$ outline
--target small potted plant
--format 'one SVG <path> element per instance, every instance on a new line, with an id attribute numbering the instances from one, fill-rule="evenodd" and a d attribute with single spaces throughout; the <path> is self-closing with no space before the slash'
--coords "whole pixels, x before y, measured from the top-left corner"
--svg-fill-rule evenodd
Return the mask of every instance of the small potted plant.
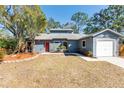
<path id="1" fill-rule="evenodd" d="M 57 47 L 57 52 L 60 52 L 61 48 L 59 47 L 61 46 Z"/>
<path id="2" fill-rule="evenodd" d="M 90 57 L 94 56 L 93 55 L 91 51 L 86 51 L 85 55 L 86 53 L 86 56 Z"/>
<path id="3" fill-rule="evenodd" d="M 63 44 L 61 47 L 61 52 L 65 52 L 66 50 L 66 48 Z"/>

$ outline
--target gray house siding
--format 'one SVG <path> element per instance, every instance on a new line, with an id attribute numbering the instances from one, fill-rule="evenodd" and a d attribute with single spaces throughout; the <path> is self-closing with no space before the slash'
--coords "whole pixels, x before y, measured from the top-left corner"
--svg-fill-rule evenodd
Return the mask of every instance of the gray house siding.
<path id="1" fill-rule="evenodd" d="M 56 48 L 61 44 L 62 43 L 61 42 L 66 41 L 67 41 L 68 45 L 68 51 L 71 52 L 77 52 L 78 50 L 78 40 L 59 40 L 55 39 L 57 40 L 52 40 L 50 44 L 50 50 L 51 52 L 55 51 Z M 55 41 L 60 41 L 60 43 L 60 44 L 58 43 L 59 44 L 53 43 Z"/>
<path id="2" fill-rule="evenodd" d="M 54 39 L 50 41 L 50 43 L 49 48 L 50 52 L 54 52 L 58 50 L 57 49 L 61 44 L 64 40 L 65 42 L 65 40 L 58 39 Z M 60 43 L 55 43 L 55 42 L 59 42 Z"/>
<path id="3" fill-rule="evenodd" d="M 56 43 L 50 42 L 50 47 L 49 48 L 50 52 L 54 52 L 58 50 L 56 49 L 62 44 L 60 43 Z"/>
<path id="4" fill-rule="evenodd" d="M 68 40 L 68 51 L 71 52 L 78 52 L 79 51 L 78 46 L 78 40 Z"/>
<path id="5" fill-rule="evenodd" d="M 35 44 L 33 48 L 33 52 L 34 51 L 38 53 L 44 52 L 45 50 L 44 45 L 44 41 L 40 40 L 35 40 Z"/>
<path id="6" fill-rule="evenodd" d="M 109 31 L 107 31 L 102 33 L 98 35 L 97 34 L 94 38 L 93 36 L 93 56 L 96 57 L 96 46 L 97 40 L 112 40 L 114 43 L 114 56 L 118 56 L 119 54 L 119 36 Z"/>
<path id="7" fill-rule="evenodd" d="M 67 41 L 68 45 L 68 51 L 71 52 L 78 52 L 78 40 L 63 40 L 55 39 L 57 40 L 53 40 L 49 41 L 49 51 L 51 52 L 55 52 L 58 46 L 62 43 L 60 42 Z M 35 44 L 33 49 L 35 49 L 32 51 L 39 53 L 45 52 L 45 46 L 44 45 L 45 41 L 41 40 L 37 40 L 36 42 L 35 40 Z M 54 43 L 55 41 L 59 41 L 60 43 Z"/>
<path id="8" fill-rule="evenodd" d="M 92 52 L 94 57 L 96 57 L 96 48 L 97 40 L 112 40 L 114 43 L 114 56 L 118 56 L 119 54 L 119 36 L 109 31 L 105 31 L 105 32 L 99 34 L 93 37 L 92 36 L 90 37 L 84 38 L 79 40 L 79 49 L 81 53 L 85 51 L 86 50 L 91 51 Z M 82 41 L 85 40 L 86 42 L 86 46 L 84 49 L 82 46 Z"/>
<path id="9" fill-rule="evenodd" d="M 79 40 L 79 48 L 80 52 L 84 52 L 86 50 L 93 52 L 93 38 L 91 37 L 87 37 L 89 38 L 86 38 Z M 86 42 L 86 47 L 84 49 L 82 46 L 82 41 L 85 40 Z"/>
<path id="10" fill-rule="evenodd" d="M 119 38 L 119 36 L 109 31 L 105 31 L 107 32 L 104 32 L 95 36 L 94 38 L 106 38 L 115 39 Z"/>
<path id="11" fill-rule="evenodd" d="M 97 57 L 96 52 L 97 49 L 99 51 L 97 47 L 97 43 L 98 45 L 97 41 L 113 41 L 114 46 L 112 52 L 111 52 L 112 54 L 110 55 L 117 56 L 119 55 L 119 42 L 121 37 L 122 37 L 119 33 L 113 32 L 111 31 L 113 30 L 107 30 L 109 29 L 105 30 L 104 30 L 99 33 L 100 32 L 93 34 L 84 36 L 84 38 L 82 35 L 82 37 L 75 35 L 71 34 L 70 32 L 72 31 L 64 32 L 65 31 L 61 32 L 60 33 L 69 33 L 72 35 L 68 38 L 67 39 L 68 35 L 69 34 L 64 35 L 66 34 L 60 34 L 62 35 L 61 37 L 57 35 L 57 36 L 53 33 L 58 33 L 60 32 L 59 31 L 55 31 L 51 32 L 53 36 L 49 36 L 49 34 L 44 36 L 44 38 L 39 38 L 39 37 L 35 39 L 39 39 L 39 41 L 36 40 L 34 47 L 34 51 L 39 53 L 44 52 L 45 52 L 45 40 L 49 40 L 49 51 L 52 52 L 56 51 L 57 47 L 61 45 L 59 44 L 62 44 L 63 41 L 67 41 L 68 45 L 68 51 L 71 52 L 81 52 L 81 53 L 87 50 L 92 52 L 93 53 L 93 57 Z M 87 41 L 86 42 L 86 47 L 83 48 L 82 43 L 83 40 Z M 59 41 L 59 43 L 58 43 L 55 41 Z M 48 38 L 51 37 L 50 39 Z M 75 36 L 74 38 L 73 36 L 74 36 Z M 72 40 L 72 36 L 73 38 Z M 105 46 L 104 48 L 106 48 Z"/>

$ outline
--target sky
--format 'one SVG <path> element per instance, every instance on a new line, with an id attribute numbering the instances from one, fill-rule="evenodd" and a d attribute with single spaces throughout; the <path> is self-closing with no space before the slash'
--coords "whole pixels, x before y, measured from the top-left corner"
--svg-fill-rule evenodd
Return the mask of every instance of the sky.
<path id="1" fill-rule="evenodd" d="M 87 14 L 88 14 L 89 17 L 93 16 L 94 13 L 98 12 L 102 9 L 106 8 L 108 6 L 102 5 L 42 5 L 40 6 L 42 10 L 45 14 L 47 18 L 47 19 L 51 17 L 55 19 L 57 21 L 58 21 L 63 24 L 67 22 L 70 22 L 71 16 L 75 13 L 79 11 L 83 12 Z"/>
<path id="2" fill-rule="evenodd" d="M 98 12 L 102 9 L 106 8 L 108 6 L 102 5 L 42 5 L 40 6 L 42 10 L 45 14 L 47 18 L 47 19 L 51 17 L 55 19 L 55 20 L 60 22 L 61 24 L 65 24 L 66 22 L 70 22 L 71 16 L 75 13 L 79 11 L 83 12 L 87 14 L 88 14 L 89 17 L 93 16 L 94 13 Z"/>

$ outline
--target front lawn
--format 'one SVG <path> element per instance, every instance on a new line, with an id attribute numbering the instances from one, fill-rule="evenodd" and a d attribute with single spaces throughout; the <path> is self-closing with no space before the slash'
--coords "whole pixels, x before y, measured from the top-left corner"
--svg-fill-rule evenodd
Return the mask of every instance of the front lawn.
<path id="1" fill-rule="evenodd" d="M 0 64 L 0 87 L 50 87 L 48 88 L 53 87 L 124 87 L 124 69 L 106 62 L 86 62 L 79 58 L 79 57 L 71 55 L 43 55 L 33 61 L 29 62 L 14 63 L 8 64 Z"/>

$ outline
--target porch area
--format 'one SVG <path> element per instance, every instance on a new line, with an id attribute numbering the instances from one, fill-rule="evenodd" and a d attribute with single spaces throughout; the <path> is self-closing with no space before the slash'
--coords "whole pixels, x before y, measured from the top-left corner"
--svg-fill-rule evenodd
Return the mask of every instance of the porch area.
<path id="1" fill-rule="evenodd" d="M 76 41 L 71 41 L 66 39 L 62 39 L 58 40 L 54 39 L 52 40 L 37 40 L 35 41 L 34 50 L 32 50 L 39 53 L 48 52 L 54 53 L 59 52 L 77 52 L 78 50 L 78 45 Z"/>

